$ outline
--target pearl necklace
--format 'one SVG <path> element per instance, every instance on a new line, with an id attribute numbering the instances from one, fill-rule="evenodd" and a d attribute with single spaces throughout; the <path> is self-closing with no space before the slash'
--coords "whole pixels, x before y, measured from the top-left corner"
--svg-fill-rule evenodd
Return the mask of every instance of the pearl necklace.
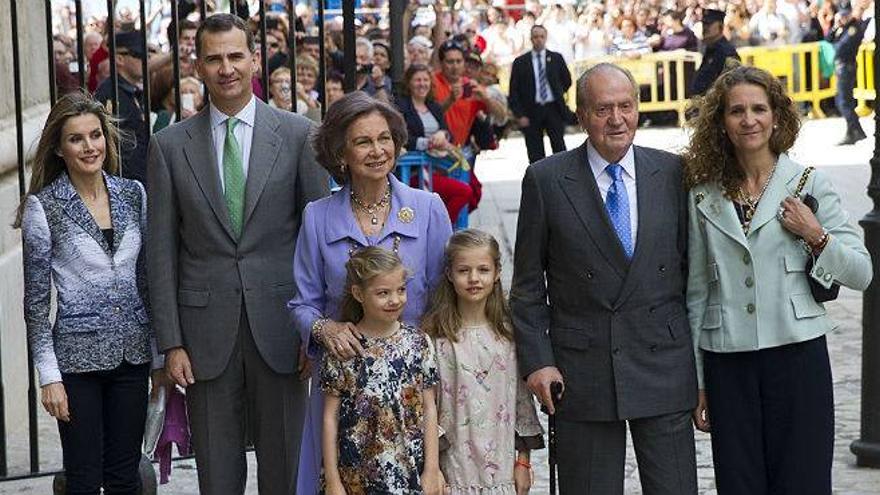
<path id="1" fill-rule="evenodd" d="M 360 200 L 355 193 L 354 188 L 352 188 L 350 194 L 352 202 L 356 207 L 371 216 L 370 221 L 372 225 L 378 225 L 379 221 L 377 214 L 380 210 L 384 209 L 390 202 L 391 196 L 390 185 L 389 183 L 381 199 L 374 203 L 367 204 Z"/>

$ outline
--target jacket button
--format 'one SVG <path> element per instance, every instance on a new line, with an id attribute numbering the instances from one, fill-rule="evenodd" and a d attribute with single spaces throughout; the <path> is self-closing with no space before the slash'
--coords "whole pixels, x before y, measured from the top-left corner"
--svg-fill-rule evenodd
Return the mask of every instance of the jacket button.
<path id="1" fill-rule="evenodd" d="M 751 258 L 749 253 L 745 253 L 742 259 L 744 264 L 749 265 L 751 262 Z"/>
<path id="2" fill-rule="evenodd" d="M 666 270 L 666 269 L 665 265 L 659 265 L 658 270 L 660 273 L 664 273 Z"/>
<path id="3" fill-rule="evenodd" d="M 750 288 L 754 286 L 754 281 L 752 277 L 751 276 L 747 276 L 744 282 L 746 287 Z"/>
<path id="4" fill-rule="evenodd" d="M 752 314 L 755 312 L 755 306 L 753 303 L 749 303 L 748 305 L 747 303 L 746 309 L 747 313 Z"/>
<path id="5" fill-rule="evenodd" d="M 115 306 L 114 309 L 115 312 L 117 313 L 121 312 L 121 307 L 119 306 Z"/>
<path id="6" fill-rule="evenodd" d="M 816 268 L 816 274 L 818 277 L 822 277 L 823 276 L 825 272 L 822 266 Z"/>
<path id="7" fill-rule="evenodd" d="M 831 273 L 826 273 L 824 277 L 824 280 L 827 282 L 832 280 L 832 278 L 833 278 Z"/>
<path id="8" fill-rule="evenodd" d="M 591 270 L 587 270 L 585 273 L 586 278 L 592 280 L 594 277 L 594 272 Z"/>
<path id="9" fill-rule="evenodd" d="M 620 353 L 620 349 L 621 348 L 618 347 L 614 348 L 613 351 L 612 351 L 614 355 L 618 355 Z"/>

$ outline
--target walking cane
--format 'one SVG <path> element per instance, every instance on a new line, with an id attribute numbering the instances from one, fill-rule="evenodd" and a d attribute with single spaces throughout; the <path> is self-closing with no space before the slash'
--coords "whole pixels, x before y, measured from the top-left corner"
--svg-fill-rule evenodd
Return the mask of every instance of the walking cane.
<path id="1" fill-rule="evenodd" d="M 556 421 L 555 414 L 550 414 L 546 406 L 542 406 L 541 411 L 548 415 L 548 453 L 549 475 L 549 491 L 550 495 L 556 495 L 556 426 Z M 561 382 L 553 382 L 550 387 L 551 393 L 551 399 L 555 409 L 559 403 L 560 397 L 563 387 Z"/>

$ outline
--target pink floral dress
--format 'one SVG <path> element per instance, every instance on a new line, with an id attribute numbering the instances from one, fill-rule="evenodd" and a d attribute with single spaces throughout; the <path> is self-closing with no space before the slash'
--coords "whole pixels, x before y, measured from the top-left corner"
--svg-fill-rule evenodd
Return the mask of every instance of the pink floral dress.
<path id="1" fill-rule="evenodd" d="M 518 375 L 514 343 L 500 337 L 488 326 L 461 328 L 459 342 L 452 342 L 447 339 L 435 339 L 437 365 L 440 376 L 439 407 L 439 425 L 445 432 L 449 447 L 440 453 L 440 466 L 453 495 L 515 495 L 513 474 L 516 449 L 543 448 L 542 428 L 539 422 L 532 397 Z"/>

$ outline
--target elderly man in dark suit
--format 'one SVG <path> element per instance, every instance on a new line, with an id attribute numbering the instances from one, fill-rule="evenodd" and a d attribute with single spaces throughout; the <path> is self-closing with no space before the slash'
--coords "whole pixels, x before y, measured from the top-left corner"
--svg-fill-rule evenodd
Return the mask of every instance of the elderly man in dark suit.
<path id="1" fill-rule="evenodd" d="M 564 134 L 567 118 L 570 113 L 566 106 L 565 95 L 572 83 L 571 76 L 564 59 L 560 54 L 546 49 L 547 29 L 540 25 L 536 25 L 531 28 L 532 50 L 516 58 L 513 63 L 510 77 L 508 105 L 524 135 L 530 164 L 545 157 L 543 137 L 545 132 L 549 138 L 554 153 L 565 151 Z"/>
<path id="2" fill-rule="evenodd" d="M 303 208 L 310 201 L 327 194 L 328 180 L 317 164 L 308 140 L 310 121 L 291 113 L 272 108 L 253 97 L 251 79 L 260 65 L 252 34 L 240 18 L 226 13 L 207 17 L 196 34 L 196 67 L 210 94 L 210 104 L 196 115 L 153 136 L 149 152 L 149 200 L 148 272 L 155 329 L 160 350 L 166 354 L 166 371 L 177 384 L 186 388 L 201 494 L 244 494 L 246 477 L 245 431 L 251 431 L 257 457 L 260 494 L 295 494 L 299 447 L 307 397 L 305 387 L 295 373 L 305 360 L 297 357 L 301 341 L 289 322 L 285 303 L 293 297 L 292 261 Z"/>
<path id="3" fill-rule="evenodd" d="M 562 494 L 623 494 L 626 436 L 627 422 L 633 438 L 644 494 L 696 495 L 695 447 L 690 412 L 696 403 L 697 391 L 693 352 L 685 304 L 687 208 L 679 157 L 662 151 L 632 145 L 638 121 L 638 87 L 629 72 L 612 64 L 600 64 L 589 69 L 578 82 L 578 118 L 590 137 L 579 148 L 552 156 L 529 167 L 524 178 L 518 224 L 511 300 L 520 368 L 530 388 L 557 417 L 558 463 Z M 550 384 L 563 382 L 563 393 L 554 410 L 550 399 Z"/>

